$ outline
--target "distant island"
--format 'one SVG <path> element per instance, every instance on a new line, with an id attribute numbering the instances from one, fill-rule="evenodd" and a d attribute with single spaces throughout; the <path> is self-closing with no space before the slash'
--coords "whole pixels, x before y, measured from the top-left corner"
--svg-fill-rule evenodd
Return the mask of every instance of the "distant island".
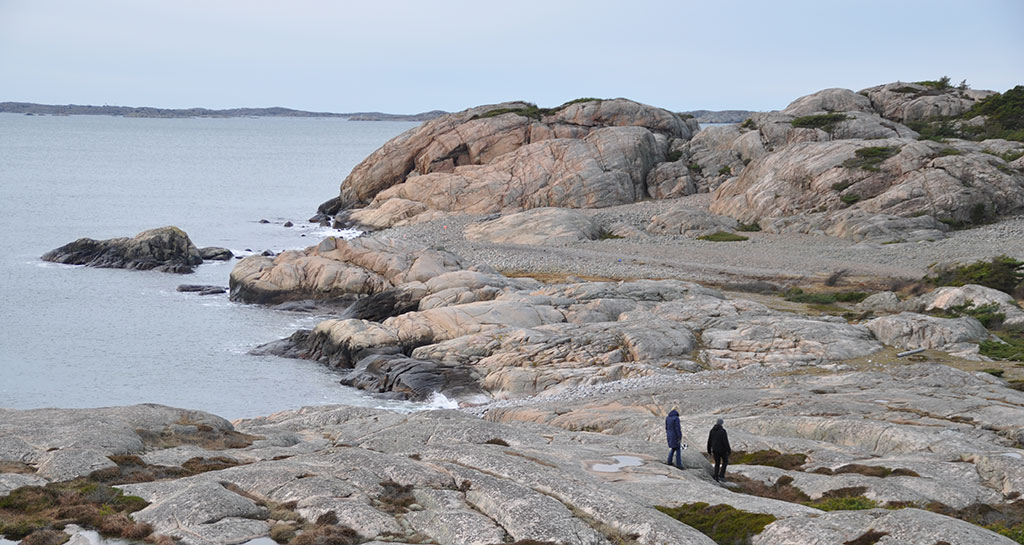
<path id="1" fill-rule="evenodd" d="M 720 111 L 700 110 L 693 110 L 695 111 L 679 112 L 680 114 L 692 116 L 700 123 L 740 123 L 744 121 L 752 115 L 758 112 L 745 110 L 724 110 Z"/>
<path id="2" fill-rule="evenodd" d="M 8 113 L 32 115 L 102 115 L 128 117 L 167 118 L 182 118 L 201 117 L 218 118 L 241 117 L 316 117 L 339 118 L 361 121 L 425 121 L 439 117 L 448 112 L 437 110 L 413 114 L 393 114 L 377 112 L 334 113 L 328 112 L 311 112 L 280 107 L 258 108 L 238 108 L 218 110 L 205 108 L 171 109 L 147 107 L 74 105 L 52 105 L 18 102 L 0 102 L 0 113 Z"/>

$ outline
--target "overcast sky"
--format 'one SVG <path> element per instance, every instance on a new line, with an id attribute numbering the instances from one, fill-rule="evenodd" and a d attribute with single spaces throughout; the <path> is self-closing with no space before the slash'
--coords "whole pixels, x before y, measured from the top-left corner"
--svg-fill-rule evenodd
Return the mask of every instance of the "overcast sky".
<path id="1" fill-rule="evenodd" d="M 213 108 L 282 106 L 306 110 L 339 112 L 368 111 L 411 113 L 434 109 L 459 110 L 476 105 L 518 99 L 549 107 L 577 97 L 624 97 L 678 111 L 698 109 L 781 109 L 797 97 L 828 87 L 860 89 L 880 83 L 951 77 L 956 84 L 965 78 L 973 88 L 1002 91 L 1024 82 L 1024 1 L 1018 0 L 685 1 L 474 1 L 178 0 L 0 0 L 0 101 Z"/>

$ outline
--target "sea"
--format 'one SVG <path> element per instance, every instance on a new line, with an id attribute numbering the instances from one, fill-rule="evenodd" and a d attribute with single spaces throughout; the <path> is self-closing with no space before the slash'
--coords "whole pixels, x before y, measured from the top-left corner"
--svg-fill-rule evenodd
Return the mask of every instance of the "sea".
<path id="1" fill-rule="evenodd" d="M 192 275 L 61 265 L 40 261 L 41 254 L 82 237 L 101 239 L 131 236 L 148 229 L 170 225 L 183 229 L 197 246 L 222 246 L 239 255 L 308 247 L 327 236 L 356 236 L 307 222 L 319 203 L 338 194 L 340 183 L 357 163 L 390 138 L 413 127 L 416 123 L 356 121 L 331 118 L 129 118 L 98 116 L 33 116 L 0 113 L 0 407 L 22 409 L 46 407 L 76 408 L 151 403 L 207 411 L 229 419 L 252 417 L 310 405 L 339 404 L 384 407 L 406 411 L 452 405 L 443 397 L 424 403 L 385 401 L 339 383 L 339 373 L 315 362 L 249 354 L 251 348 L 313 326 L 324 317 L 231 302 L 226 294 L 204 296 L 176 291 L 179 284 L 226 285 L 235 262 L 206 262 Z"/>

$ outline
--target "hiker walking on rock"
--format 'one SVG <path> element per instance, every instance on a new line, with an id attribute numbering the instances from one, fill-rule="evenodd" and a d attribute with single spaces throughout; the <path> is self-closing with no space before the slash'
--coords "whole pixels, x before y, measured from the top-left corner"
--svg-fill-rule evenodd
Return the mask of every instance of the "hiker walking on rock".
<path id="1" fill-rule="evenodd" d="M 731 449 L 726 431 L 723 426 L 723 419 L 718 419 L 716 423 L 710 431 L 707 446 L 707 452 L 713 456 L 715 465 L 714 470 L 714 477 L 716 481 L 723 482 L 725 478 L 725 474 Z"/>
<path id="2" fill-rule="evenodd" d="M 667 440 L 670 450 L 666 464 L 673 465 L 672 460 L 674 453 L 675 459 L 675 467 L 682 469 L 681 456 L 681 442 L 682 436 L 678 410 L 672 409 L 666 418 L 665 425 Z"/>

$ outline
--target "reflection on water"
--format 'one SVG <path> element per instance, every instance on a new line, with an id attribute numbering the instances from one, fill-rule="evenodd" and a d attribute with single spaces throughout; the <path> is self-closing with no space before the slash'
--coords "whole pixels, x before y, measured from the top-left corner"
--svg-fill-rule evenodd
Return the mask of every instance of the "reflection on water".
<path id="1" fill-rule="evenodd" d="M 612 473 L 619 472 L 622 468 L 639 466 L 643 465 L 643 461 L 641 458 L 633 456 L 613 456 L 617 463 L 611 464 L 593 464 L 591 467 L 592 470 L 598 472 Z"/>

